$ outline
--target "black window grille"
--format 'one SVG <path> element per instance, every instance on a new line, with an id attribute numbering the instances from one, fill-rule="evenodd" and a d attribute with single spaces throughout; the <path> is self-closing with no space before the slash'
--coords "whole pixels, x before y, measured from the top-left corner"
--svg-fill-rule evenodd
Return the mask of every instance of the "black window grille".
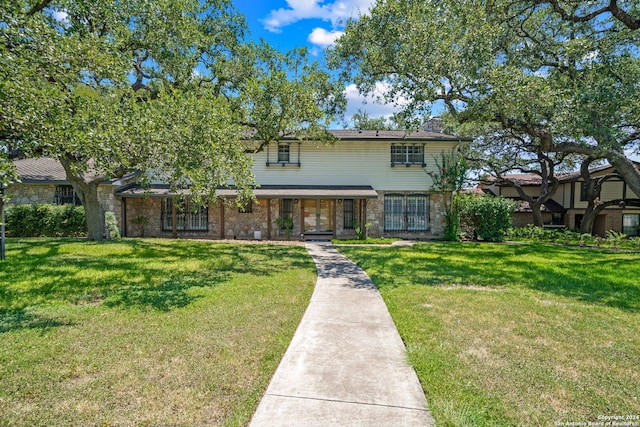
<path id="1" fill-rule="evenodd" d="M 354 199 L 343 199 L 343 228 L 346 230 L 353 230 L 355 227 L 355 222 Z"/>
<path id="2" fill-rule="evenodd" d="M 293 199 L 281 199 L 281 207 L 280 214 L 281 222 L 280 226 L 283 230 L 287 228 L 287 220 L 293 220 Z"/>
<path id="3" fill-rule="evenodd" d="M 384 202 L 384 231 L 425 231 L 429 230 L 429 199 L 427 194 L 409 194 L 391 193 L 385 195 Z"/>
<path id="4" fill-rule="evenodd" d="M 80 206 L 81 202 L 79 198 L 73 189 L 72 185 L 57 185 L 55 191 L 54 202 L 56 205 L 60 205 L 71 204 L 76 206 Z"/>
<path id="5" fill-rule="evenodd" d="M 162 227 L 163 231 L 173 231 L 173 206 L 175 202 L 176 219 L 175 217 L 176 231 L 208 231 L 208 206 L 205 204 L 200 205 L 191 202 L 188 198 L 184 199 L 176 199 L 166 198 L 162 200 L 161 218 L 162 216 Z"/>

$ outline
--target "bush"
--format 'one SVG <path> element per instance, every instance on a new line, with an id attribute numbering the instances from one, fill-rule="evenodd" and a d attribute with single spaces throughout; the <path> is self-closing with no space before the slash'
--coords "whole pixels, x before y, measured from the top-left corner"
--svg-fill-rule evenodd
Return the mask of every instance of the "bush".
<path id="1" fill-rule="evenodd" d="M 511 200 L 500 197 L 469 195 L 465 195 L 460 197 L 457 204 L 459 209 L 461 228 L 471 231 L 476 237 L 487 241 L 498 242 L 504 241 L 505 237 L 510 229 L 512 222 L 512 214 L 515 209 L 515 203 Z"/>
<path id="2" fill-rule="evenodd" d="M 63 205 L 35 204 L 33 205 L 17 205 L 9 207 L 6 212 L 6 232 L 8 237 L 73 237 L 86 236 L 87 232 L 87 228 L 84 210 L 83 206 Z"/>

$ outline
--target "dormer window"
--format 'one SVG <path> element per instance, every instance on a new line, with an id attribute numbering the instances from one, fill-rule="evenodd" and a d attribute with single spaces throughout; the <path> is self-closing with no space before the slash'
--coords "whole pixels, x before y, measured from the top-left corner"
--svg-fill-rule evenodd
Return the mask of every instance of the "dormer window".
<path id="1" fill-rule="evenodd" d="M 407 166 L 414 165 L 426 166 L 424 159 L 424 145 L 412 144 L 391 144 L 391 165 L 392 167 L 398 164 L 403 164 Z"/>

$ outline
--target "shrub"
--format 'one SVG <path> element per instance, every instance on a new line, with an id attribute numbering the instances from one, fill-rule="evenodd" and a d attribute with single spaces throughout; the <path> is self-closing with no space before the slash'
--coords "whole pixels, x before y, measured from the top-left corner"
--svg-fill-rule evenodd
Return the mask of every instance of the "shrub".
<path id="1" fill-rule="evenodd" d="M 108 238 L 113 239 L 120 239 L 121 237 L 118 226 L 116 218 L 114 212 L 108 210 L 105 214 L 105 219 L 106 225 L 108 232 Z"/>
<path id="2" fill-rule="evenodd" d="M 87 228 L 84 210 L 82 206 L 64 205 L 35 204 L 33 205 L 17 205 L 9 207 L 6 212 L 6 232 L 8 237 L 72 237 L 85 236 L 87 233 Z"/>
<path id="3" fill-rule="evenodd" d="M 512 214 L 515 209 L 515 203 L 511 200 L 500 197 L 469 195 L 459 197 L 458 210 L 459 208 L 461 227 L 464 229 L 471 230 L 476 237 L 487 241 L 500 242 L 504 240 L 511 226 L 512 220 Z"/>

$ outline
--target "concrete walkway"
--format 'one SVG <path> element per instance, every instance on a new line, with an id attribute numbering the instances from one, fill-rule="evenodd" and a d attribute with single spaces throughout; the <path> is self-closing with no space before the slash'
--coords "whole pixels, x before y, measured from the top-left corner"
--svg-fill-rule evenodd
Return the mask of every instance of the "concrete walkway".
<path id="1" fill-rule="evenodd" d="M 380 294 L 364 271 L 338 252 L 331 244 L 307 243 L 306 247 L 316 263 L 318 278 L 310 304 L 251 422 L 250 427 L 279 426 L 433 426 L 434 422 L 427 408 L 426 399 L 415 373 L 407 364 L 405 348 Z"/>

